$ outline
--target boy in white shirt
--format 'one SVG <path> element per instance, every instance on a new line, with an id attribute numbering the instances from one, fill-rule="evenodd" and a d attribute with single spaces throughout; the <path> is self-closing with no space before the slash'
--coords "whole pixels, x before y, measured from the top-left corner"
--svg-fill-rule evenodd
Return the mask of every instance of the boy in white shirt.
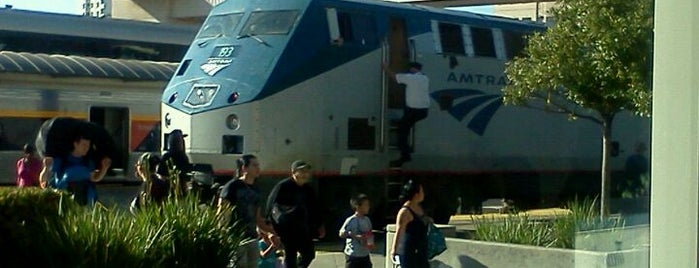
<path id="1" fill-rule="evenodd" d="M 344 251 L 346 259 L 346 263 L 345 267 L 350 268 L 371 268 L 372 264 L 370 258 L 370 252 L 375 248 L 374 239 L 372 232 L 372 225 L 370 219 L 366 216 L 370 208 L 370 202 L 368 197 L 364 194 L 360 194 L 351 199 L 350 203 L 355 213 L 346 219 L 339 232 L 339 236 L 346 239 Z"/>

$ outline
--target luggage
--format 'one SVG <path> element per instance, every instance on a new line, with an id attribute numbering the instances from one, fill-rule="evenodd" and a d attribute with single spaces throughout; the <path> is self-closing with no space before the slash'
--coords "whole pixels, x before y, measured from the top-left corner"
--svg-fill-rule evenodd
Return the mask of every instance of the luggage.
<path id="1" fill-rule="evenodd" d="M 45 121 L 40 128 L 35 141 L 35 145 L 38 153 L 41 157 L 62 157 L 67 155 L 72 151 L 74 138 L 78 135 L 82 135 L 90 139 L 92 145 L 89 151 L 86 157 L 95 163 L 99 163 L 106 156 L 116 160 L 117 154 L 116 146 L 111 136 L 103 127 L 91 122 L 84 121 L 84 120 L 66 117 L 57 117 Z"/>

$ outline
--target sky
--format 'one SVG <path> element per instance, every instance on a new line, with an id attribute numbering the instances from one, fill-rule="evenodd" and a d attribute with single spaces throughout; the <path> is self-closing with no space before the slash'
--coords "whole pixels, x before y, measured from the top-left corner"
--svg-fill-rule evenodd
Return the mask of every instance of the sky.
<path id="1" fill-rule="evenodd" d="M 12 9 L 18 9 L 38 11 L 49 12 L 53 13 L 76 14 L 82 14 L 82 4 L 85 2 L 82 0 L 0 0 L 0 7 L 3 8 L 8 5 L 12 5 Z"/>
<path id="2" fill-rule="evenodd" d="M 453 8 L 449 8 L 452 9 L 468 11 L 476 13 L 479 13 L 491 15 L 494 13 L 494 7 L 490 5 L 486 5 L 488 6 L 479 6 L 467 7 Z"/>

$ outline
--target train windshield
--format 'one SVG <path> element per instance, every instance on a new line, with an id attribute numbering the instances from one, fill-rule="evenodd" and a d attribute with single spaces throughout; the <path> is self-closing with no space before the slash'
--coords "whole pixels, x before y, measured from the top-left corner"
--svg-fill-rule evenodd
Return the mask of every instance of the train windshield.
<path id="1" fill-rule="evenodd" d="M 241 20 L 243 13 L 232 13 L 234 14 L 229 14 L 210 16 L 205 23 L 200 32 L 196 37 L 197 39 L 214 37 L 227 36 L 234 36 L 233 32 L 237 27 Z"/>
<path id="2" fill-rule="evenodd" d="M 259 11 L 251 13 L 251 16 L 241 31 L 240 36 L 269 35 L 284 35 L 289 33 L 297 18 L 298 14 L 298 10 L 285 10 L 281 11 Z"/>

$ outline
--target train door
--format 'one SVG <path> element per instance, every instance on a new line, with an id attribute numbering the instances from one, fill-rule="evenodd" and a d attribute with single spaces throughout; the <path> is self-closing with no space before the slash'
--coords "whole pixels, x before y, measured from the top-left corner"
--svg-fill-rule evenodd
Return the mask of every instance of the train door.
<path id="1" fill-rule="evenodd" d="M 89 121 L 104 127 L 114 140 L 118 155 L 117 159 L 112 159 L 111 170 L 117 174 L 111 174 L 109 175 L 125 176 L 127 171 L 129 140 L 130 127 L 129 124 L 129 109 L 124 107 L 102 107 L 92 106 L 89 111 Z"/>
<path id="2" fill-rule="evenodd" d="M 404 18 L 398 17 L 391 17 L 389 23 L 390 30 L 388 34 L 387 47 L 385 47 L 387 59 L 390 69 L 399 72 L 405 71 L 405 67 L 411 60 L 411 55 L 407 37 L 406 24 Z M 399 84 L 393 79 L 386 77 L 385 86 L 386 84 L 386 92 L 383 106 L 386 108 L 385 120 L 389 122 L 387 130 L 387 147 L 391 149 L 397 149 L 397 122 L 402 115 L 402 111 L 405 105 L 405 92 L 403 84 Z M 412 137 L 410 140 L 412 146 Z"/>

